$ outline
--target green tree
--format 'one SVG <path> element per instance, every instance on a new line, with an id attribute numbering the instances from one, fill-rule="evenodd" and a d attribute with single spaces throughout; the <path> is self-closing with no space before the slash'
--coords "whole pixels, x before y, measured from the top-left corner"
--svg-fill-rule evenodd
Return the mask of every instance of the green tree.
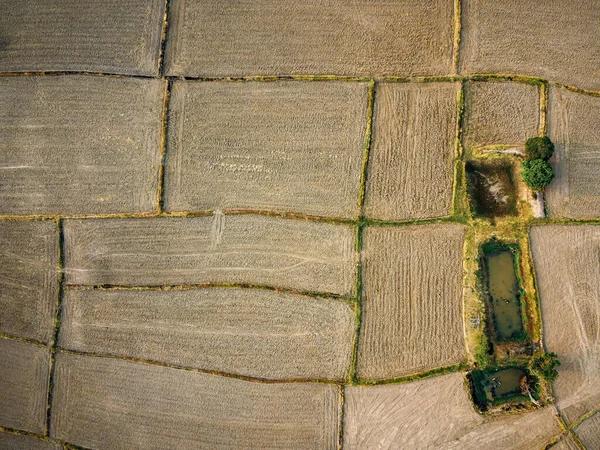
<path id="1" fill-rule="evenodd" d="M 555 176 L 551 164 L 545 160 L 541 159 L 524 160 L 520 165 L 522 169 L 521 176 L 525 184 L 535 191 L 539 191 L 543 189 L 552 181 Z"/>
<path id="2" fill-rule="evenodd" d="M 558 374 L 556 367 L 560 366 L 560 361 L 555 353 L 547 353 L 536 357 L 531 360 L 529 364 L 529 368 L 547 381 L 552 382 L 557 378 Z"/>
<path id="3" fill-rule="evenodd" d="M 525 151 L 527 155 L 529 160 L 542 159 L 548 161 L 552 155 L 554 151 L 554 145 L 550 139 L 546 136 L 541 137 L 534 137 L 527 140 L 525 144 Z"/>

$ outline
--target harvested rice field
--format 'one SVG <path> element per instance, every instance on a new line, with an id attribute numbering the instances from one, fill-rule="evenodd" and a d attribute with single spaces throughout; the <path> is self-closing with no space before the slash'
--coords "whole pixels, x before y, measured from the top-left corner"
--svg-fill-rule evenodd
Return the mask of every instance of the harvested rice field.
<path id="1" fill-rule="evenodd" d="M 544 330 L 544 339 L 547 349 L 558 354 L 561 364 L 558 370 L 559 376 L 554 385 L 554 393 L 557 399 L 556 406 L 569 425 L 599 406 L 600 400 L 600 269 L 598 262 L 598 256 L 600 252 L 600 226 L 549 225 L 533 227 L 531 231 L 531 246 L 537 277 Z"/>
<path id="2" fill-rule="evenodd" d="M 368 171 L 365 204 L 365 215 L 370 218 L 386 220 L 401 220 L 450 216 L 454 173 L 454 142 L 456 135 L 457 93 L 458 83 L 386 83 L 377 86 L 373 119 L 374 126 Z"/>
<path id="3" fill-rule="evenodd" d="M 362 256 L 364 269 L 363 280 L 362 319 L 359 340 L 357 371 L 359 378 L 378 380 L 395 378 L 463 362 L 466 356 L 462 318 L 462 252 L 465 229 L 458 224 L 410 226 L 396 228 L 386 227 L 368 228 L 364 230 Z"/>
<path id="4" fill-rule="evenodd" d="M 548 110 L 548 135 L 555 144 L 556 149 L 552 159 L 556 174 L 556 178 L 547 189 L 547 205 L 550 216 L 558 218 L 562 217 L 578 219 L 588 219 L 600 217 L 600 185 L 599 181 L 600 165 L 600 130 L 597 125 L 600 120 L 600 98 L 575 93 L 562 88 L 551 87 L 550 92 Z"/>
<path id="5" fill-rule="evenodd" d="M 0 449 L 411 450 L 599 450 L 600 434 L 600 51 L 598 1 L 370 0 L 93 0 L 0 0 Z M 554 151 L 532 148 L 531 137 L 552 139 Z"/>

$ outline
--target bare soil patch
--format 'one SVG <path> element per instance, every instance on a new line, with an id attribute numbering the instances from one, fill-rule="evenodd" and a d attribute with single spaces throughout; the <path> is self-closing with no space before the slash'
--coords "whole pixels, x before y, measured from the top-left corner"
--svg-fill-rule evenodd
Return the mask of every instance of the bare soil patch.
<path id="1" fill-rule="evenodd" d="M 462 22 L 460 56 L 461 73 L 496 73 L 519 74 L 536 76 L 586 89 L 600 90 L 600 77 L 599 54 L 597 42 L 597 25 L 600 18 L 600 3 L 583 0 L 539 2 L 535 0 L 507 0 L 497 1 L 492 4 L 485 0 L 465 0 L 462 4 Z"/>
<path id="2" fill-rule="evenodd" d="M 0 226 L 0 311 L 0 332 L 22 338 L 32 339 L 49 343 L 53 336 L 58 294 L 58 229 L 55 221 L 33 222 L 17 222 L 1 221 Z"/>
<path id="3" fill-rule="evenodd" d="M 453 164 L 457 106 L 458 83 L 386 83 L 377 85 L 375 96 L 373 131 L 365 199 L 365 215 L 376 219 L 395 220 L 450 216 L 454 170 Z"/>
<path id="4" fill-rule="evenodd" d="M 539 119 L 539 88 L 535 85 L 513 82 L 471 81 L 466 83 L 465 97 L 464 138 L 467 148 L 489 145 L 513 145 L 524 144 L 527 139 L 538 135 Z"/>
<path id="5" fill-rule="evenodd" d="M 427 449 L 480 449 L 483 443 L 490 448 L 506 448 L 526 450 L 542 447 L 562 432 L 550 408 L 533 412 L 497 418 L 481 416 L 475 412 L 466 392 L 462 374 L 456 373 L 410 383 L 369 387 L 347 387 L 345 391 L 346 401 L 344 415 L 344 448 Z"/>
<path id="6" fill-rule="evenodd" d="M 225 5 L 210 0 L 173 2 L 171 13 L 172 20 L 166 53 L 167 73 L 173 75 L 216 77 L 228 76 L 328 74 L 335 75 L 445 75 L 451 72 L 453 48 L 453 3 L 441 0 L 418 2 L 402 1 L 375 3 L 363 0 L 348 2 L 341 0 L 272 2 L 268 0 L 246 0 Z"/>
<path id="7" fill-rule="evenodd" d="M 142 449 L 152 448 L 211 449 L 220 448 L 337 449 L 339 390 L 335 385 L 302 383 L 264 384 L 106 358 L 100 358 L 58 353 L 56 361 L 55 388 L 53 398 L 51 436 L 88 448 L 106 449 L 119 448 Z"/>
<path id="8" fill-rule="evenodd" d="M 279 293 L 272 290 L 228 288 L 208 288 L 183 291 L 130 291 L 66 290 L 63 302 L 64 309 L 59 344 L 62 348 L 104 354 L 110 354 L 163 362 L 169 364 L 270 379 L 333 379 L 342 381 L 347 378 L 351 359 L 355 325 L 353 307 L 346 302 Z"/>
<path id="9" fill-rule="evenodd" d="M 534 260 L 542 315 L 545 347 L 547 351 L 557 353 L 562 365 L 558 369 L 559 376 L 553 385 L 559 411 L 566 419 L 567 423 L 571 423 L 600 405 L 600 268 L 598 264 L 598 256 L 600 252 L 600 226 L 553 226 L 538 226 L 531 229 L 531 247 Z"/>
<path id="10" fill-rule="evenodd" d="M 1 0 L 0 8 L 3 12 L 0 18 L 0 28 L 2 32 L 0 39 L 0 72 L 71 71 L 83 71 L 141 75 L 157 75 L 159 53 L 161 42 L 161 31 L 165 2 L 161 0 L 129 0 L 125 2 L 115 2 L 111 0 L 96 0 L 92 2 L 82 2 L 78 0 Z"/>
<path id="11" fill-rule="evenodd" d="M 46 423 L 46 408 L 50 354 L 47 349 L 33 345 L 11 340 L 0 338 L 0 359 L 2 363 L 0 367 L 0 426 L 17 429 L 39 434 L 43 434 Z"/>
<path id="12" fill-rule="evenodd" d="M 25 77 L 1 77 L 0 82 L 0 133 L 5 150 L 0 153 L 0 214 L 65 214 L 130 213 L 154 211 L 157 207 L 158 170 L 160 163 L 161 119 L 164 82 L 159 80 L 86 76 L 29 76 Z"/>
<path id="13" fill-rule="evenodd" d="M 355 232 L 351 226 L 251 215 L 216 215 L 203 217 L 131 219 L 65 220 L 65 271 L 67 284 L 164 285 L 212 283 L 238 283 L 267 285 L 286 288 L 352 296 L 355 288 Z"/>
<path id="14" fill-rule="evenodd" d="M 556 217 L 567 217 L 580 219 L 600 217 L 600 185 L 598 181 L 600 170 L 600 114 L 600 98 L 574 93 L 563 88 L 550 87 L 548 118 L 548 133 L 555 146 L 555 152 L 551 160 L 556 176 L 546 190 L 547 205 L 550 215 Z"/>
<path id="15" fill-rule="evenodd" d="M 363 282 L 362 319 L 360 333 L 357 372 L 361 379 L 388 379 L 418 373 L 435 368 L 459 363 L 466 358 L 462 314 L 462 285 L 463 275 L 462 258 L 465 229 L 462 225 L 447 224 L 396 227 L 372 227 L 364 229 L 363 240 Z"/>
<path id="16" fill-rule="evenodd" d="M 358 216 L 358 197 L 362 168 L 364 139 L 367 120 L 368 83 L 289 81 L 259 83 L 255 82 L 240 83 L 224 82 L 199 83 L 189 82 L 175 82 L 172 93 L 165 181 L 165 208 L 172 211 L 218 209 L 251 209 L 285 211 L 315 215 L 352 218 Z"/>

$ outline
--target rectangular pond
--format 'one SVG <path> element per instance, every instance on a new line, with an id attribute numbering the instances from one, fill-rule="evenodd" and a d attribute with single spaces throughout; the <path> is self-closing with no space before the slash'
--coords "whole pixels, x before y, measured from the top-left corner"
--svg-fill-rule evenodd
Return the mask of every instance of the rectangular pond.
<path id="1" fill-rule="evenodd" d="M 484 254 L 486 273 L 488 306 L 493 317 L 493 333 L 497 341 L 523 340 L 526 336 L 522 320 L 520 287 L 516 272 L 515 250 L 509 248 L 501 248 Z"/>
<path id="2" fill-rule="evenodd" d="M 512 176 L 512 168 L 510 164 L 506 164 L 501 161 L 489 162 L 471 161 L 466 164 L 466 168 L 467 187 L 473 213 L 477 216 L 486 217 L 491 217 L 513 215 L 517 214 L 516 203 L 515 187 Z"/>
<path id="3" fill-rule="evenodd" d="M 530 389 L 531 380 L 527 371 L 524 369 L 516 367 L 509 367 L 511 368 L 472 371 L 471 376 L 472 387 L 475 399 L 479 406 L 484 408 L 495 403 L 502 403 L 502 401 L 510 398 L 519 401 L 527 401 L 529 398 L 527 394 L 527 389 Z"/>

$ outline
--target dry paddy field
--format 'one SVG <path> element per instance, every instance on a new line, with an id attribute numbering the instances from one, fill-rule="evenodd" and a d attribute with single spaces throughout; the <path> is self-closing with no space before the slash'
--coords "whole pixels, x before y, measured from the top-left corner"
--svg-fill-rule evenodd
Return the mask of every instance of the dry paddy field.
<path id="1" fill-rule="evenodd" d="M 590 418 L 586 420 L 575 428 L 575 432 L 577 436 L 584 445 L 587 450 L 596 450 L 600 449 L 600 413 L 596 413 L 595 415 Z"/>
<path id="2" fill-rule="evenodd" d="M 561 362 L 558 379 L 554 383 L 554 393 L 557 399 L 556 405 L 567 423 L 571 424 L 600 405 L 600 226 L 549 225 L 532 227 L 531 232 L 531 246 L 537 277 L 542 316 L 545 348 L 549 351 L 557 353 Z"/>
<path id="3" fill-rule="evenodd" d="M 355 287 L 355 231 L 353 226 L 286 219 L 256 215 L 224 215 L 217 213 L 211 216 L 175 218 L 66 220 L 64 226 L 66 283 L 73 285 L 176 285 L 216 283 L 235 283 L 265 285 L 296 290 L 321 292 L 347 296 L 353 295 Z"/>
<path id="4" fill-rule="evenodd" d="M 171 13 L 172 20 L 167 41 L 166 64 L 167 74 L 206 77 L 269 75 L 278 74 L 294 75 L 313 74 L 361 76 L 377 76 L 398 74 L 415 75 L 447 75 L 452 69 L 453 45 L 453 2 L 444 0 L 373 2 L 362 0 L 350 2 L 343 0 L 273 1 L 267 0 L 248 0 L 223 3 L 210 0 L 173 1 Z"/>
<path id="5" fill-rule="evenodd" d="M 369 227 L 364 230 L 362 255 L 363 267 L 362 319 L 359 338 L 357 372 L 359 378 L 377 380 L 400 377 L 462 362 L 466 359 L 462 315 L 462 259 L 465 228 L 456 224 L 394 227 Z"/>
<path id="6" fill-rule="evenodd" d="M 17 434 L 0 431 L 0 447 L 4 450 L 60 450 L 65 448 L 57 443 L 46 441 L 38 438 L 22 434 Z"/>
<path id="7" fill-rule="evenodd" d="M 464 140 L 468 148 L 479 147 L 491 145 L 523 145 L 527 139 L 538 135 L 540 115 L 540 96 L 538 86 L 524 83 L 487 81 L 470 81 L 466 83 L 465 93 Z"/>
<path id="8" fill-rule="evenodd" d="M 171 98 L 165 185 L 165 207 L 168 211 L 247 209 L 292 212 L 314 215 L 353 218 L 359 215 L 358 199 L 363 161 L 363 150 L 367 119 L 368 83 L 291 81 L 234 83 L 230 82 L 185 82 L 174 82 Z"/>
<path id="9" fill-rule="evenodd" d="M 581 450 L 581 448 L 574 440 L 570 435 L 566 435 L 561 437 L 559 441 L 551 447 L 550 446 L 551 450 Z"/>
<path id="10" fill-rule="evenodd" d="M 368 387 L 360 386 L 345 388 L 344 433 L 344 449 L 376 449 L 397 450 L 422 449 L 457 450 L 480 449 L 484 442 L 486 448 L 520 450 L 541 449 L 562 432 L 551 408 L 547 408 L 533 412 L 497 418 L 482 416 L 474 411 L 472 403 L 465 390 L 465 380 L 462 374 L 454 373 L 411 383 Z"/>
<path id="11" fill-rule="evenodd" d="M 293 383 L 273 384 L 259 383 L 107 358 L 89 357 L 59 352 L 56 357 L 56 379 L 53 398 L 53 411 L 50 435 L 84 447 L 102 449 L 124 448 L 133 449 L 162 448 L 194 449 L 237 448 L 260 449 L 337 449 L 338 438 L 340 390 L 336 385 L 312 383 Z"/>
<path id="12" fill-rule="evenodd" d="M 600 127 L 600 98 L 571 92 L 567 89 L 551 86 L 548 109 L 548 135 L 555 144 L 556 150 L 552 160 L 556 177 L 546 190 L 547 207 L 551 216 L 583 219 L 600 217 Z"/>
<path id="13" fill-rule="evenodd" d="M 66 290 L 63 302 L 63 311 L 59 345 L 63 348 L 86 352 L 124 356 L 182 366 L 268 379 L 329 379 L 343 381 L 347 378 L 351 360 L 355 325 L 353 307 L 348 302 L 281 293 L 270 290 L 230 288 L 208 288 L 180 291 Z"/>
<path id="14" fill-rule="evenodd" d="M 456 132 L 456 124 L 458 83 L 385 83 L 376 85 L 372 141 L 369 159 L 365 204 L 365 215 L 370 218 L 388 220 L 401 220 L 449 216 L 451 207 L 454 172 L 454 143 Z"/>
<path id="15" fill-rule="evenodd" d="M 466 74 L 481 73 L 520 74 L 540 77 L 585 89 L 600 90 L 600 52 L 597 41 L 597 30 L 600 17 L 600 2 L 585 0 L 571 0 L 567 1 L 553 0 L 541 2 L 534 0 L 501 0 L 491 2 L 487 0 L 462 0 L 461 4 L 462 24 L 460 48 L 460 72 Z"/>

